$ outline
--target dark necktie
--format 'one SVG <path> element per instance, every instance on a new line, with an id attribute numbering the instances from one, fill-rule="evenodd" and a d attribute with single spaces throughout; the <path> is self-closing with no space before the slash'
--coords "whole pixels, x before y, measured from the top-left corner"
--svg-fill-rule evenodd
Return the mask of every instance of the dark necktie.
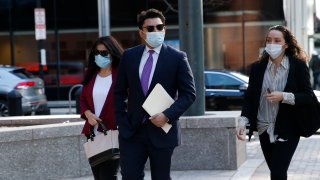
<path id="1" fill-rule="evenodd" d="M 149 55 L 149 56 L 144 66 L 141 77 L 141 84 L 143 91 L 144 95 L 146 95 L 147 94 L 149 81 L 152 67 L 153 63 L 153 59 L 152 55 L 154 52 L 154 50 L 150 50 L 148 51 Z"/>

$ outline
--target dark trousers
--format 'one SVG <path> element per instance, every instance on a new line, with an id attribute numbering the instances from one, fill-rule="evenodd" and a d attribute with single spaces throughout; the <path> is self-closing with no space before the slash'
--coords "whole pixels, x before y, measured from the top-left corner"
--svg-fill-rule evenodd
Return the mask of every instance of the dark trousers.
<path id="1" fill-rule="evenodd" d="M 320 73 L 313 73 L 313 89 L 316 89 L 317 87 L 318 84 L 319 86 L 318 77 Z"/>
<path id="2" fill-rule="evenodd" d="M 93 167 L 91 167 L 94 177 L 95 180 L 117 180 L 117 174 L 119 170 L 119 164 L 120 160 L 118 159 L 116 160 L 112 160 L 104 162 L 97 166 Z"/>
<path id="3" fill-rule="evenodd" d="M 274 143 L 270 143 L 269 136 L 266 131 L 264 133 L 259 136 L 260 142 L 261 147 L 266 161 L 269 168 L 271 175 L 270 173 L 271 180 L 286 180 L 287 178 L 287 171 L 294 153 L 296 149 L 300 139 L 300 137 L 294 135 L 289 137 L 288 140 L 283 142 L 277 141 Z"/>
<path id="4" fill-rule="evenodd" d="M 147 159 L 149 158 L 151 171 L 151 176 L 152 180 L 170 180 L 171 157 L 173 153 L 174 148 L 157 148 L 152 145 L 149 139 L 146 125 L 143 125 L 140 129 L 132 138 L 128 139 L 124 139 L 119 136 L 120 153 L 121 155 L 120 161 L 122 180 L 144 180 L 144 170 Z"/>

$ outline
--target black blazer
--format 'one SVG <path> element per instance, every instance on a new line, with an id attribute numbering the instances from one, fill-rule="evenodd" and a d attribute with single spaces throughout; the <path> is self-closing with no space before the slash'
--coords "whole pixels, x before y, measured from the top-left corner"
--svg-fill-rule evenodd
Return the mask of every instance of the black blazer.
<path id="1" fill-rule="evenodd" d="M 295 98 L 295 105 L 291 105 L 279 102 L 279 110 L 276 119 L 275 130 L 275 134 L 277 134 L 281 137 L 287 137 L 293 134 L 298 134 L 297 127 L 298 123 L 297 122 L 298 118 L 301 118 L 301 114 L 299 114 L 299 108 L 303 108 L 304 104 L 312 103 L 313 99 L 312 97 L 313 91 L 311 87 L 309 70 L 306 63 L 300 60 L 290 57 L 289 58 L 289 72 L 286 85 L 285 84 L 284 92 L 290 92 L 294 94 Z M 249 78 L 249 85 L 247 90 L 245 94 L 245 98 L 244 103 L 242 109 L 241 116 L 246 116 L 249 120 L 250 125 L 249 134 L 249 140 L 250 140 L 252 133 L 257 130 L 257 117 L 263 81 L 264 74 L 269 60 L 261 60 L 254 63 L 251 70 Z"/>
<path id="2" fill-rule="evenodd" d="M 179 128 L 177 122 L 179 118 L 189 107 L 195 101 L 195 90 L 193 76 L 185 53 L 163 44 L 161 49 L 151 83 L 147 95 L 152 90 L 157 83 L 160 83 L 172 98 L 176 99 L 174 103 L 170 108 L 166 109 L 163 113 L 167 116 L 172 127 L 168 133 L 166 134 L 162 129 L 155 126 L 150 122 L 147 126 L 151 141 L 155 147 L 173 147 L 179 145 L 180 135 Z M 140 81 L 139 70 L 140 61 L 146 45 L 140 45 L 126 50 L 121 59 L 114 91 L 115 99 L 116 122 L 119 129 L 119 134 L 121 137 L 126 139 L 132 137 L 137 129 L 140 128 L 143 118 L 147 114 L 142 107 L 143 102 L 145 101 L 146 97 L 143 93 Z M 128 104 L 125 102 L 128 97 Z"/>

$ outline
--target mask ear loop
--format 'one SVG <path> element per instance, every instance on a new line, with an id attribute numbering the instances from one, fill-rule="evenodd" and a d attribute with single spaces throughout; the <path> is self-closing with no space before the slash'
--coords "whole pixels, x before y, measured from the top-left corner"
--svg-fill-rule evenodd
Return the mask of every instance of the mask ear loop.
<path id="1" fill-rule="evenodd" d="M 286 43 L 283 45 L 284 49 L 284 51 L 290 46 Z M 284 47 L 285 45 L 287 47 Z"/>
<path id="2" fill-rule="evenodd" d="M 142 31 L 144 30 L 139 29 L 140 32 L 146 35 L 146 32 Z M 145 42 L 146 42 L 146 39 L 142 38 Z"/>
<path id="3" fill-rule="evenodd" d="M 138 30 L 141 31 L 144 35 L 145 33 L 145 37 L 147 33 L 140 29 Z M 144 42 L 150 46 L 147 42 L 146 39 L 145 39 L 141 37 L 144 41 Z"/>

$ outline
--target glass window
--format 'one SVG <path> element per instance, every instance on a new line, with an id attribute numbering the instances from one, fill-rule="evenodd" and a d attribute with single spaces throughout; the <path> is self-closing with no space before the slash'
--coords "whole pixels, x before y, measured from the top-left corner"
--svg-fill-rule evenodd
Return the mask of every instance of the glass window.
<path id="1" fill-rule="evenodd" d="M 246 75 L 240 73 L 234 72 L 230 72 L 231 74 L 242 80 L 243 80 L 243 81 L 248 83 L 249 81 L 249 77 Z"/>
<path id="2" fill-rule="evenodd" d="M 13 71 L 12 72 L 12 73 L 22 79 L 29 79 L 34 77 L 32 74 L 28 72 L 24 69 L 18 69 Z"/>
<path id="3" fill-rule="evenodd" d="M 236 89 L 243 83 L 238 80 L 228 75 L 217 73 L 207 73 L 205 77 L 206 83 L 206 88 L 213 89 Z"/>

